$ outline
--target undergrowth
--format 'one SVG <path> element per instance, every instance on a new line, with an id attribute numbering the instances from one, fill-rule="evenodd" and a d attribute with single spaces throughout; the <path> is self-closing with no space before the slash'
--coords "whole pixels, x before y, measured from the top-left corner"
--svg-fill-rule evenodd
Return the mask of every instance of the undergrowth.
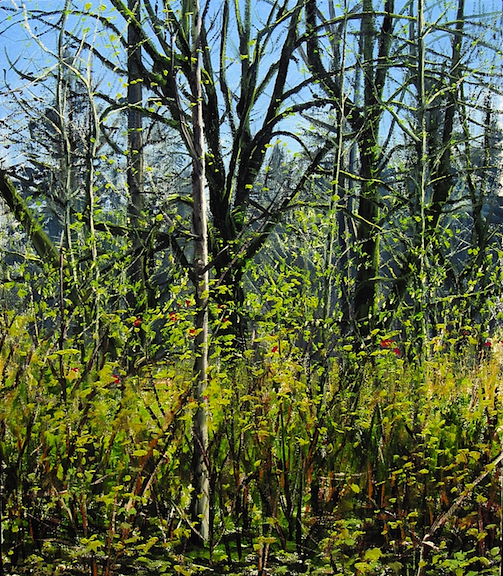
<path id="1" fill-rule="evenodd" d="M 191 496 L 192 420 L 197 404 L 194 399 L 190 353 L 146 364 L 135 373 L 126 373 L 118 363 L 94 353 L 87 356 L 69 340 L 64 343 L 30 335 L 28 318 L 3 315 L 0 354 L 1 393 L 0 422 L 2 473 L 2 560 L 6 574 L 90 574 L 94 576 L 172 574 L 348 574 L 453 575 L 498 574 L 501 557 L 501 354 L 496 344 L 479 352 L 469 343 L 454 350 L 437 345 L 421 365 L 393 345 L 391 337 L 375 333 L 374 343 L 358 353 L 346 344 L 323 365 L 306 361 L 306 351 L 296 345 L 291 333 L 264 333 L 240 359 L 224 360 L 221 350 L 214 353 L 205 403 L 210 422 L 208 460 L 211 490 L 211 539 L 204 549 L 192 545 L 188 508 Z"/>

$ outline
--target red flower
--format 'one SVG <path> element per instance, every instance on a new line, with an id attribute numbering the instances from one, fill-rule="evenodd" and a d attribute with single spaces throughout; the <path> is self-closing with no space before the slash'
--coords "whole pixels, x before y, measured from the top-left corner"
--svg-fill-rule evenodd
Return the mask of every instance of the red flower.
<path id="1" fill-rule="evenodd" d="M 196 336 L 196 329 L 194 328 L 190 328 L 189 331 L 189 337 L 193 337 L 192 338 Z"/>
<path id="2" fill-rule="evenodd" d="M 114 374 L 113 377 L 113 381 L 115 384 L 119 384 L 120 383 L 120 379 L 118 375 Z"/>
<path id="3" fill-rule="evenodd" d="M 395 347 L 393 351 L 396 356 L 399 357 L 401 356 L 401 352 L 400 352 L 399 348 Z"/>
<path id="4" fill-rule="evenodd" d="M 75 367 L 73 367 L 72 366 L 71 371 L 75 373 L 79 373 L 79 368 Z"/>
<path id="5" fill-rule="evenodd" d="M 390 338 L 391 339 L 385 339 L 381 341 L 381 348 L 390 348 L 393 346 L 394 342 L 394 340 Z"/>
<path id="6" fill-rule="evenodd" d="M 187 307 L 191 306 L 191 301 L 187 299 L 185 300 L 185 304 Z"/>
<path id="7" fill-rule="evenodd" d="M 271 349 L 272 353 L 276 353 L 278 351 L 279 347 L 276 345 L 277 346 L 273 346 L 272 351 Z"/>
<path id="8" fill-rule="evenodd" d="M 139 317 L 134 320 L 133 324 L 135 327 L 139 327 L 142 323 L 142 321 L 141 317 Z"/>
<path id="9" fill-rule="evenodd" d="M 487 348 L 491 348 L 492 346 L 492 342 L 488 341 L 484 342 L 483 346 Z"/>
<path id="10" fill-rule="evenodd" d="M 171 312 L 170 311 L 169 316 L 170 321 L 174 322 L 178 321 L 178 316 L 175 312 Z"/>

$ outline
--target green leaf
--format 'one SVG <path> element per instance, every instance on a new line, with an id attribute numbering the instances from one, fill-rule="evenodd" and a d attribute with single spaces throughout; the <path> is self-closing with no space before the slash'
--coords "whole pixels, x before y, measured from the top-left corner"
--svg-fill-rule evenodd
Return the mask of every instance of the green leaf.
<path id="1" fill-rule="evenodd" d="M 367 550 L 365 553 L 365 559 L 369 560 L 370 561 L 378 561 L 381 557 L 383 554 L 380 548 L 374 548 Z"/>

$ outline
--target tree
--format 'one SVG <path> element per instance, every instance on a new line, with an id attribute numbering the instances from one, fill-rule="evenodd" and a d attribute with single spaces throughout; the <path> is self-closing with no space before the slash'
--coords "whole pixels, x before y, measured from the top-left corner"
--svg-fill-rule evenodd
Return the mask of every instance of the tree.
<path id="1" fill-rule="evenodd" d="M 465 2 L 460 1 L 452 10 L 453 19 L 444 25 L 427 23 L 425 6 L 419 1 L 414 26 L 410 30 L 413 62 L 418 62 L 411 71 L 411 78 L 417 95 L 415 135 L 415 164 L 408 187 L 415 199 L 412 203 L 416 224 L 411 224 L 413 240 L 409 248 L 402 252 L 403 257 L 390 301 L 410 305 L 407 301 L 413 293 L 414 316 L 420 320 L 416 331 L 422 334 L 423 343 L 427 336 L 427 325 L 452 322 L 470 323 L 472 316 L 464 304 L 454 306 L 456 320 L 444 306 L 445 302 L 469 303 L 474 294 L 469 282 L 459 281 L 474 271 L 474 262 L 468 254 L 472 250 L 480 260 L 476 271 L 480 273 L 480 263 L 486 259 L 493 260 L 499 242 L 494 235 L 492 245 L 487 244 L 489 221 L 485 225 L 481 216 L 482 205 L 486 202 L 492 203 L 488 195 L 475 199 L 473 182 L 472 146 L 478 147 L 484 120 L 471 94 L 474 88 L 469 76 L 478 77 L 488 94 L 494 93 L 495 79 L 493 66 L 479 67 L 483 57 L 492 62 L 498 56 L 490 42 L 485 43 L 484 38 L 491 35 L 491 26 L 483 23 L 483 17 L 466 15 Z M 472 35 L 472 26 L 476 27 L 480 42 L 485 44 L 487 52 L 473 59 L 468 40 Z M 487 164 L 474 170 L 485 178 L 490 170 Z M 468 129 L 466 122 L 467 107 L 471 109 L 474 121 Z M 468 220 L 464 214 L 467 200 L 472 203 L 471 216 Z M 467 253 L 463 238 L 471 237 L 472 247 Z M 447 44 L 443 36 L 447 29 L 449 33 Z M 442 286 L 435 295 L 434 285 Z M 482 289 L 487 297 L 488 284 Z M 453 299 L 443 300 L 449 293 Z"/>
<path id="2" fill-rule="evenodd" d="M 226 2 L 216 7 L 209 3 L 203 11 L 202 42 L 204 136 L 207 148 L 207 176 L 212 225 L 210 248 L 215 281 L 220 287 L 217 294 L 222 304 L 226 301 L 229 323 L 235 333 L 244 336 L 241 304 L 243 300 L 241 281 L 245 264 L 252 259 L 315 167 L 316 152 L 312 154 L 306 173 L 290 190 L 284 190 L 271 204 L 267 195 L 260 201 L 261 184 L 258 177 L 268 158 L 271 145 L 279 138 L 298 140 L 291 117 L 298 112 L 323 105 L 303 97 L 311 79 L 302 74 L 295 62 L 295 54 L 303 40 L 300 24 L 303 1 L 299 0 L 292 5 L 287 1 L 270 6 L 260 15 L 248 0 L 242 4 Z M 96 15 L 100 34 L 108 34 L 110 45 L 120 45 L 129 56 L 129 73 L 123 61 L 114 61 L 115 56 L 79 36 L 78 27 L 64 32 L 70 43 L 88 50 L 106 69 L 135 79 L 128 83 L 129 99 L 138 100 L 139 95 L 131 96 L 133 90 L 148 92 L 143 106 L 129 106 L 129 115 L 138 125 L 129 129 L 129 137 L 138 139 L 147 132 L 139 128 L 139 114 L 153 122 L 162 122 L 175 128 L 190 155 L 187 109 L 177 99 L 177 91 L 188 86 L 190 52 L 185 33 L 187 6 L 173 4 L 161 14 L 150 1 L 128 4 L 118 0 L 112 4 L 128 24 L 129 41 L 100 7 Z M 119 98 L 101 92 L 100 96 L 110 105 L 102 115 L 102 134 L 109 139 L 114 130 L 106 125 L 107 114 L 125 107 Z M 175 234 L 170 237 L 169 244 L 184 269 L 190 258 L 182 256 L 184 246 L 176 242 Z M 58 28 L 42 10 L 27 15 L 50 29 Z M 136 242 L 152 236 L 152 227 L 130 233 Z M 282 42 L 280 58 L 271 60 L 278 42 Z M 129 158 L 139 162 L 141 156 L 136 145 Z M 233 53 L 233 38 L 239 38 L 239 45 Z M 142 171 L 130 165 L 140 179 Z M 130 181 L 129 189 L 134 191 L 135 181 Z"/>
<path id="3" fill-rule="evenodd" d="M 143 126 L 141 109 L 143 105 L 142 98 L 143 91 L 141 70 L 142 64 L 142 48 L 135 28 L 130 21 L 128 25 L 127 48 L 127 99 L 128 105 L 127 116 L 128 128 L 127 185 L 129 194 L 128 211 L 130 223 L 131 245 L 133 250 L 131 268 L 132 297 L 134 302 L 139 302 L 141 308 L 148 309 L 153 303 L 151 294 L 149 299 L 146 292 L 148 279 L 147 260 L 141 232 L 142 226 L 142 212 L 144 208 L 144 173 Z M 128 9 L 138 18 L 140 5 L 136 0 L 128 0 Z M 142 299 L 150 300 L 143 304 Z"/>
<path id="4" fill-rule="evenodd" d="M 360 20 L 361 55 L 356 56 L 356 67 L 361 66 L 364 86 L 364 100 L 361 106 L 349 97 L 343 86 L 343 75 L 346 69 L 346 57 L 343 66 L 341 61 L 333 61 L 330 65 L 335 72 L 330 74 L 321 57 L 320 35 L 316 31 L 326 26 L 331 31 L 331 23 L 323 22 L 319 25 L 317 20 L 321 12 L 315 0 L 310 0 L 306 7 L 306 19 L 308 34 L 307 62 L 313 74 L 340 115 L 341 126 L 347 122 L 353 130 L 359 150 L 360 184 L 361 188 L 358 200 L 357 233 L 357 254 L 356 273 L 353 303 L 354 327 L 363 339 L 367 338 L 377 319 L 377 280 L 379 268 L 379 233 L 380 155 L 379 129 L 385 108 L 382 103 L 384 90 L 390 67 L 389 60 L 394 21 L 394 2 L 389 1 L 385 3 L 380 30 L 375 34 L 375 14 L 372 1 L 367 0 L 363 3 L 361 15 L 345 7 L 343 15 L 332 18 L 334 24 L 357 16 Z"/>
<path id="5" fill-rule="evenodd" d="M 72 316 L 78 305 L 87 321 L 98 321 L 99 296 L 94 288 L 84 296 L 91 285 L 95 287 L 98 280 L 97 251 L 95 228 L 95 163 L 99 144 L 98 133 L 99 129 L 89 62 L 83 66 L 79 53 L 72 54 L 64 41 L 68 11 L 64 11 L 59 22 L 60 30 L 54 50 L 45 46 L 38 40 L 41 50 L 49 52 L 56 61 L 54 68 L 46 73 L 47 104 L 40 109 L 20 91 L 12 90 L 19 112 L 24 113 L 25 125 L 16 117 L 17 127 L 8 136 L 11 146 L 16 147 L 26 160 L 26 166 L 14 173 L 23 188 L 22 193 L 17 192 L 5 171 L 3 177 L 2 196 L 33 242 L 42 267 L 48 275 L 57 271 L 64 297 L 69 297 L 73 307 L 68 316 Z M 13 63 L 12 68 L 20 78 L 38 84 L 37 71 L 24 72 Z M 35 207 L 25 199 L 31 194 Z M 76 227 L 77 215 L 83 223 Z M 83 246 L 83 250 L 77 250 L 76 245 Z"/>
<path id="6" fill-rule="evenodd" d="M 356 229 L 356 253 L 347 275 L 346 286 L 354 285 L 351 295 L 354 330 L 365 342 L 373 331 L 397 326 L 397 310 L 403 310 L 406 317 L 423 318 L 415 328 L 424 333 L 435 305 L 426 295 L 440 280 L 441 270 L 452 279 L 458 258 L 454 246 L 445 251 L 440 248 L 446 240 L 442 223 L 454 227 L 450 214 L 463 195 L 460 174 L 473 172 L 469 167 L 453 169 L 453 156 L 460 111 L 472 101 L 468 94 L 474 89 L 468 73 L 485 78 L 481 81 L 490 93 L 495 90 L 495 67 L 488 66 L 486 75 L 480 64 L 483 58 L 493 63 L 499 54 L 490 39 L 492 28 L 481 15 L 466 16 L 463 2 L 458 3 L 457 11 L 449 6 L 436 21 L 434 8 L 424 8 L 421 3 L 408 2 L 398 7 L 394 2 L 385 2 L 378 11 L 372 2 L 337 8 L 330 3 L 329 16 L 324 16 L 320 4 L 313 1 L 306 5 L 306 20 L 309 36 L 306 62 L 332 106 L 338 123 L 333 132 L 345 126 L 344 141 L 349 149 L 356 145 L 358 156 L 349 166 L 340 154 L 332 155 L 341 165 L 333 171 L 340 176 L 333 183 L 342 190 L 343 177 L 353 182 L 352 199 L 356 207 L 347 214 Z M 488 51 L 470 61 L 469 38 L 476 36 Z M 338 45 L 348 24 L 355 43 L 339 50 Z M 463 138 L 463 142 L 477 142 L 480 137 L 474 122 Z M 442 282 L 442 290 L 455 290 L 460 295 L 461 286 Z M 353 72 L 353 95 L 348 88 L 347 69 Z M 345 210 L 346 201 L 338 201 L 339 214 Z M 363 77 L 363 95 L 360 91 L 359 73 Z"/>
<path id="7" fill-rule="evenodd" d="M 191 19 L 190 26 L 191 64 L 191 73 L 188 78 L 191 94 L 193 140 L 190 147 L 192 154 L 192 189 L 193 213 L 195 301 L 197 309 L 195 323 L 195 360 L 196 398 L 198 405 L 194 420 L 194 444 L 193 465 L 194 491 L 192 507 L 193 520 L 199 530 L 199 538 L 204 542 L 208 541 L 210 534 L 210 502 L 207 407 L 205 398 L 208 374 L 208 306 L 209 294 L 207 210 L 206 203 L 206 171 L 203 110 L 201 56 L 202 22 L 199 1 L 194 0 L 189 8 Z"/>
<path id="8" fill-rule="evenodd" d="M 292 58 L 300 42 L 299 22 L 303 2 L 299 1 L 290 8 L 287 2 L 270 7 L 265 18 L 257 21 L 258 27 L 254 37 L 255 22 L 251 2 L 246 1 L 243 10 L 238 2 L 232 10 L 230 2 L 224 2 L 217 10 L 209 3 L 204 10 L 201 39 L 203 78 L 203 104 L 204 134 L 207 150 L 207 177 L 212 223 L 210 249 L 216 282 L 220 287 L 220 299 L 230 303 L 229 318 L 237 334 L 244 335 L 239 310 L 243 297 L 240 285 L 244 266 L 260 248 L 265 238 L 298 190 L 288 192 L 272 206 L 265 204 L 250 203 L 251 194 L 259 184 L 257 179 L 271 143 L 281 134 L 294 137 L 292 130 L 278 131 L 281 122 L 297 111 L 315 106 L 313 102 L 295 103 L 294 99 L 309 82 L 300 76 Z M 130 21 L 145 52 L 142 82 L 164 107 L 171 123 L 179 133 L 188 150 L 191 136 L 186 117 L 187 111 L 180 106 L 178 88 L 188 82 L 190 53 L 185 31 L 187 7 L 171 5 L 160 17 L 150 2 L 144 2 L 142 16 L 137 18 L 120 0 L 114 0 L 113 4 L 120 14 Z M 270 64 L 268 54 L 281 34 L 285 39 L 279 60 Z M 230 39 L 235 35 L 239 40 L 238 53 L 229 55 Z M 230 86 L 228 79 L 230 71 L 237 73 L 238 85 Z M 223 139 L 231 140 L 228 153 L 222 145 Z M 213 38 L 214 29 L 219 29 L 218 44 Z M 293 82 L 293 87 L 286 86 L 288 81 Z M 271 88 L 270 97 L 265 93 Z"/>

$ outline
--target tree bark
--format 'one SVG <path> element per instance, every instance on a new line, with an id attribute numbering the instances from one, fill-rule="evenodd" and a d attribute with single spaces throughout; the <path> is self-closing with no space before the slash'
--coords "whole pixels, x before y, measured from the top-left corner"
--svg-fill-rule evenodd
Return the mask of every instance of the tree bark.
<path id="1" fill-rule="evenodd" d="M 354 305 L 355 317 L 361 338 L 365 339 L 377 322 L 376 309 L 378 290 L 377 278 L 379 270 L 379 183 L 377 178 L 379 169 L 379 125 L 384 109 L 381 101 L 387 74 L 393 22 L 394 0 L 387 0 L 384 8 L 385 14 L 378 38 L 379 44 L 377 64 L 373 57 L 376 34 L 374 28 L 373 0 L 364 0 L 361 33 L 363 37 L 364 111 L 363 129 L 359 140 L 361 175 L 364 180 L 360 194 L 358 216 L 359 221 L 357 234 L 358 250 Z"/>
<path id="2" fill-rule="evenodd" d="M 42 224 L 38 222 L 10 179 L 4 170 L 0 170 L 0 195 L 5 202 L 16 219 L 20 223 L 43 264 L 54 271 L 58 271 L 60 266 L 60 254 L 48 236 L 42 228 Z"/>
<path id="3" fill-rule="evenodd" d="M 141 39 L 135 26 L 130 20 L 128 24 L 128 45 L 127 54 L 128 84 L 127 91 L 128 111 L 127 115 L 128 127 L 127 185 L 129 193 L 128 213 L 131 232 L 131 243 L 133 250 L 133 260 L 129 269 L 132 288 L 132 302 L 135 306 L 145 298 L 146 280 L 144 276 L 145 262 L 141 236 L 139 232 L 141 228 L 141 217 L 144 204 L 143 195 L 144 189 L 142 115 L 139 109 L 142 105 L 142 87 L 143 77 L 141 71 L 141 60 L 142 56 Z M 136 19 L 140 19 L 140 0 L 128 0 L 128 8 L 133 14 Z"/>
<path id="4" fill-rule="evenodd" d="M 200 54 L 201 20 L 199 0 L 192 0 L 192 69 L 190 77 L 193 141 L 192 178 L 194 252 L 194 274 L 196 281 L 196 288 L 195 349 L 196 358 L 194 368 L 196 387 L 196 398 L 198 405 L 193 424 L 194 447 L 193 460 L 193 482 L 194 488 L 192 506 L 192 518 L 196 528 L 196 539 L 203 543 L 209 540 L 210 532 L 210 511 L 207 406 L 206 394 L 208 362 L 208 301 L 209 293 L 208 252 L 207 209 L 205 167 L 205 150 L 203 126 L 203 101 L 201 75 L 201 58 Z"/>

